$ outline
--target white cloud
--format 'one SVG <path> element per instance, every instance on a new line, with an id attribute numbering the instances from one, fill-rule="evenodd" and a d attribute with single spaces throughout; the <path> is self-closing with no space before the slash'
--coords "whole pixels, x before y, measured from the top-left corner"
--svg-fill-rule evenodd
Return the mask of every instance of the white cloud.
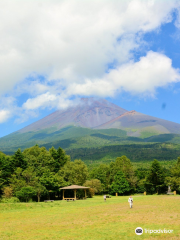
<path id="1" fill-rule="evenodd" d="M 27 93 L 31 96 L 22 106 L 22 108 L 16 106 L 15 101 L 8 105 L 8 110 L 13 114 L 18 114 L 24 119 L 28 116 L 33 116 L 34 112 L 40 108 L 52 107 L 64 108 L 73 104 L 75 102 L 68 99 L 75 95 L 113 96 L 120 91 L 127 91 L 133 94 L 154 94 L 156 88 L 166 85 L 179 79 L 179 75 L 178 70 L 173 69 L 171 65 L 171 60 L 163 54 L 150 52 L 138 62 L 133 61 L 133 50 L 140 50 L 144 44 L 141 38 L 142 34 L 158 29 L 161 25 L 172 21 L 172 11 L 179 6 L 178 1 L 174 0 L 169 1 L 159 0 L 128 0 L 124 1 L 110 0 L 87 1 L 79 0 L 39 0 L 35 1 L 29 0 L 0 0 L 0 7 L 0 95 L 7 93 L 11 94 L 16 97 L 23 93 Z M 38 80 L 38 75 L 42 75 L 46 77 L 44 83 Z M 108 73 L 108 66 L 113 63 L 115 68 Z M 34 80 L 33 82 L 27 80 L 28 76 L 33 76 Z"/>
<path id="2" fill-rule="evenodd" d="M 50 108 L 58 108 L 62 109 L 75 105 L 79 103 L 79 101 L 78 99 L 70 100 L 67 98 L 70 97 L 66 94 L 60 94 L 62 95 L 56 94 L 50 94 L 49 92 L 45 92 L 47 93 L 41 94 L 33 98 L 28 99 L 23 105 L 22 108 L 28 113 L 29 110 L 35 110 L 41 108 L 43 109 L 47 107 Z"/>
<path id="3" fill-rule="evenodd" d="M 36 96 L 46 92 L 48 92 L 49 87 L 46 81 L 41 83 L 38 79 L 38 76 L 35 76 L 35 79 L 27 80 L 16 86 L 17 87 L 10 92 L 10 93 L 17 96 L 21 95 L 23 93 L 27 93 L 31 95 L 32 96 Z"/>
<path id="4" fill-rule="evenodd" d="M 10 116 L 10 112 L 7 110 L 0 110 L 0 123 L 2 123 L 6 121 Z"/>
<path id="5" fill-rule="evenodd" d="M 57 97 L 55 95 L 51 94 L 48 92 L 44 94 L 42 94 L 40 95 L 35 98 L 28 99 L 23 105 L 23 108 L 27 110 L 32 110 L 37 109 L 41 107 L 43 108 L 48 107 L 53 105 L 55 105 L 51 103 L 54 103 L 57 99 Z"/>
<path id="6" fill-rule="evenodd" d="M 158 87 L 163 87 L 169 84 L 174 83 L 180 81 L 180 70 L 172 68 L 172 63 L 171 59 L 164 55 L 156 52 L 149 51 L 146 56 L 142 57 L 139 62 L 131 62 L 122 65 L 118 68 L 112 70 L 102 78 L 93 80 L 87 79 L 84 84 L 77 84 L 75 83 L 68 87 L 68 95 L 75 94 L 88 96 L 94 94 L 100 96 L 114 96 L 117 92 L 122 91 L 130 92 L 132 94 L 138 95 L 140 94 L 153 95 Z"/>
<path id="7" fill-rule="evenodd" d="M 136 33 L 151 31 L 157 28 L 163 23 L 171 21 L 171 13 L 176 5 L 176 1 L 166 1 L 166 5 L 163 0 L 151 1 L 146 1 L 140 0 L 118 1 L 114 0 L 110 1 L 106 0 L 93 1 L 71 0 L 48 0 L 44 1 L 40 0 L 34 1 L 29 0 L 25 1 L 19 0 L 15 1 L 11 0 L 1 0 L 0 5 L 0 74 L 1 78 L 0 83 L 0 94 L 6 92 L 23 79 L 33 72 L 45 74 L 49 74 L 49 80 L 54 79 L 63 79 L 68 83 L 74 81 L 80 82 L 87 78 L 101 77 L 107 68 L 107 64 L 115 60 L 120 64 L 127 61 L 131 56 L 130 51 L 139 46 L 136 37 Z"/>

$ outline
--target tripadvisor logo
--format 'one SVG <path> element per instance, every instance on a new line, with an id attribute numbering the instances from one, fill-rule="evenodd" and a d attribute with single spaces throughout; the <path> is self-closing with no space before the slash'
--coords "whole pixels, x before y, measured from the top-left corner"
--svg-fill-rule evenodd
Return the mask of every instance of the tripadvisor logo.
<path id="1" fill-rule="evenodd" d="M 144 233 L 151 233 L 149 234 L 156 233 L 173 233 L 173 230 L 163 229 L 164 230 L 160 229 L 151 230 L 149 229 L 144 229 Z M 135 233 L 138 235 L 142 235 L 143 233 L 143 229 L 141 227 L 137 227 L 135 230 Z"/>
<path id="2" fill-rule="evenodd" d="M 143 234 L 143 229 L 141 227 L 137 227 L 135 230 L 135 232 L 138 236 L 139 235 Z"/>

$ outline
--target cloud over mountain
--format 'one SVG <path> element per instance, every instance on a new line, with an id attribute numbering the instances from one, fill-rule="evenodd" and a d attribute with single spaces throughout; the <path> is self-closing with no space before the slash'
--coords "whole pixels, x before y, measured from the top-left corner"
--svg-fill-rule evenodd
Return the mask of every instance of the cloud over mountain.
<path id="1" fill-rule="evenodd" d="M 0 83 L 0 95 L 8 94 L 17 97 L 24 93 L 29 93 L 29 98 L 24 101 L 18 111 L 21 115 L 30 111 L 41 108 L 63 108 L 72 104 L 71 97 L 81 95 L 88 96 L 92 95 L 101 97 L 114 96 L 117 92 L 126 91 L 132 94 L 144 94 L 153 95 L 158 87 L 166 86 L 167 84 L 179 81 L 180 77 L 178 70 L 173 68 L 171 64 L 171 59 L 164 54 L 145 50 L 145 43 L 141 37 L 146 33 L 157 30 L 161 25 L 172 21 L 172 12 L 179 6 L 178 1 L 166 1 L 166 5 L 163 0 L 152 1 L 134 0 L 125 1 L 107 0 L 92 1 L 54 0 L 21 1 L 2 0 L 0 3 L 0 32 L 1 36 L 0 43 L 0 74 L 1 78 Z M 134 58 L 134 52 L 142 48 L 145 55 L 138 60 Z M 44 76 L 44 81 L 40 80 L 38 76 Z M 9 106 L 4 111 L 9 111 Z"/>

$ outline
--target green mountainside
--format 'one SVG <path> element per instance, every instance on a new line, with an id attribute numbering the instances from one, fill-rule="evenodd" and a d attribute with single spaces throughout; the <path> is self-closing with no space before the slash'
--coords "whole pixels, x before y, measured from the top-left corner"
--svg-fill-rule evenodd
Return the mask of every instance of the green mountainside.
<path id="1" fill-rule="evenodd" d="M 22 133 L 14 133 L 0 139 L 0 150 L 7 154 L 12 154 L 19 148 L 23 150 L 28 147 L 38 144 L 40 146 L 44 146 L 48 149 L 53 146 L 56 148 L 60 147 L 66 150 L 66 153 L 71 156 L 72 160 L 77 159 L 81 159 L 84 161 L 96 161 L 109 162 L 119 156 L 125 155 L 133 161 L 135 162 L 142 161 L 150 161 L 155 158 L 159 160 L 169 160 L 176 159 L 180 154 L 180 135 L 174 134 L 162 134 L 146 138 L 132 137 L 128 136 L 126 131 L 119 129 L 94 129 L 69 126 L 56 131 L 52 128 L 50 129 L 46 129 L 34 132 Z"/>
<path id="2" fill-rule="evenodd" d="M 18 148 L 25 149 L 26 147 L 30 147 L 36 144 L 46 146 L 48 149 L 52 146 L 57 147 L 61 144 L 64 149 L 73 148 L 86 148 L 103 146 L 127 144 L 153 142 L 151 143 L 160 142 L 160 143 L 167 142 L 180 144 L 180 134 L 162 134 L 153 136 L 146 138 L 135 137 L 127 136 L 127 132 L 125 130 L 117 129 L 94 129 L 77 127 L 69 126 L 56 131 L 55 132 L 53 128 L 47 129 L 42 130 L 34 132 L 20 133 L 17 132 L 4 137 L 0 139 L 0 151 L 14 150 Z"/>
<path id="3" fill-rule="evenodd" d="M 179 154 L 180 138 L 180 124 L 161 119 L 140 113 L 134 110 L 128 111 L 104 99 L 85 98 L 77 105 L 63 110 L 59 110 L 23 128 L 16 132 L 0 138 L 0 151 L 9 154 L 13 154 L 18 148 L 25 149 L 35 145 L 44 146 L 49 149 L 53 146 L 56 148 L 60 147 L 66 150 L 72 159 L 79 158 L 85 161 L 94 161 L 98 160 L 109 161 L 108 159 L 113 159 L 123 154 L 128 156 L 133 161 L 148 161 L 156 158 L 160 160 L 176 159 Z"/>

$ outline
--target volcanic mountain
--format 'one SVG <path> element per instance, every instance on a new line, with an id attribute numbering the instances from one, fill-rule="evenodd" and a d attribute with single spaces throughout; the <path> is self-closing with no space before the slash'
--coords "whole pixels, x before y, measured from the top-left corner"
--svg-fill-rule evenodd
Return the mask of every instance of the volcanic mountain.
<path id="1" fill-rule="evenodd" d="M 20 147 L 23 149 L 37 144 L 48 147 L 55 146 L 60 146 L 67 149 L 67 148 L 94 147 L 103 146 L 111 144 L 123 144 L 123 141 L 127 142 L 140 141 L 145 142 L 150 141 L 149 138 L 153 139 L 153 142 L 164 141 L 175 139 L 175 143 L 180 142 L 180 131 L 180 124 L 150 116 L 134 111 L 128 111 L 118 106 L 103 99 L 99 100 L 92 98 L 83 98 L 78 105 L 64 110 L 59 110 L 32 124 L 18 131 L 0 139 L 0 151 L 8 151 L 9 149 L 14 150 Z M 157 139 L 157 135 L 162 136 Z"/>
<path id="2" fill-rule="evenodd" d="M 80 104 L 74 107 L 71 107 L 67 109 L 55 112 L 36 122 L 24 128 L 17 132 L 23 133 L 31 131 L 36 131 L 48 128 L 55 127 L 57 130 L 65 127 L 70 125 L 73 126 L 87 128 L 94 128 L 107 122 L 112 120 L 121 115 L 127 112 L 128 111 L 118 106 L 103 99 L 104 100 L 98 100 L 91 98 L 82 98 Z"/>
<path id="3" fill-rule="evenodd" d="M 128 135 L 135 136 L 140 136 L 142 132 L 150 132 L 156 134 L 160 133 L 158 134 L 166 133 L 164 134 L 171 133 L 180 134 L 180 124 L 161 119 L 147 115 L 137 112 L 133 110 L 134 111 L 128 111 L 121 115 L 97 127 L 99 129 L 111 129 L 109 128 L 123 129 L 127 131 Z"/>

